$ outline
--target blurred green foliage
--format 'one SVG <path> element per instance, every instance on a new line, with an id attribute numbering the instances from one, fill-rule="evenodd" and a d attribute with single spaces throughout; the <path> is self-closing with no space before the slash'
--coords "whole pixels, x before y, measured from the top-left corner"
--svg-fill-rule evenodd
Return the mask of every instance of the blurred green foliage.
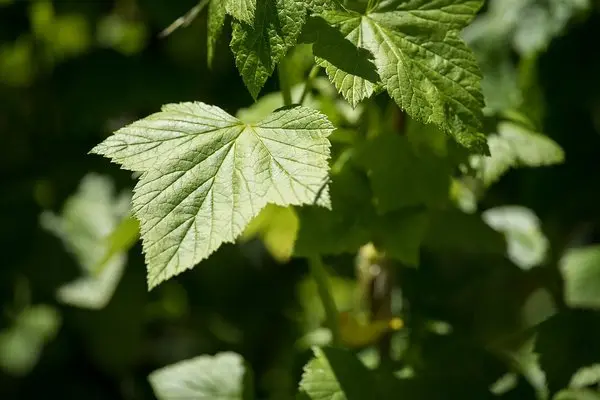
<path id="1" fill-rule="evenodd" d="M 401 168 L 386 177 L 394 181 L 371 187 L 351 164 L 356 155 L 342 152 L 345 144 L 356 143 L 355 127 L 365 124 L 385 132 L 394 115 L 384 94 L 352 110 L 322 76 L 315 80 L 306 104 L 321 109 L 335 125 L 332 197 L 336 218 L 325 218 L 321 209 L 265 209 L 292 222 L 278 226 L 256 220 L 243 241 L 225 246 L 198 267 L 148 292 L 141 246 L 135 243 L 136 228 L 119 208 L 114 193 L 129 192 L 135 184 L 132 175 L 87 152 L 117 128 L 158 110 L 163 103 L 197 100 L 216 105 L 246 121 L 257 120 L 283 103 L 279 93 L 270 93 L 254 104 L 238 73 L 228 46 L 228 27 L 218 42 L 211 70 L 207 66 L 206 13 L 163 39 L 158 34 L 197 4 L 194 0 L 171 2 L 159 0 L 35 1 L 1 0 L 0 9 L 0 237 L 4 252 L 0 272 L 0 399 L 154 399 L 149 373 L 184 360 L 233 350 L 245 359 L 258 399 L 291 399 L 299 383 L 308 396 L 320 379 L 328 380 L 337 394 L 358 383 L 342 374 L 335 379 L 326 366 L 354 366 L 350 352 L 326 348 L 313 359 L 311 345 L 328 343 L 330 336 L 321 329 L 324 313 L 303 259 L 290 257 L 292 244 L 296 255 L 316 248 L 327 255 L 335 301 L 342 312 L 355 308 L 355 256 L 380 208 L 395 209 L 389 190 L 402 181 L 415 188 L 410 206 L 437 201 L 439 192 L 451 186 L 458 209 L 438 211 L 410 224 L 410 232 L 378 222 L 399 265 L 396 280 L 402 292 L 395 301 L 406 326 L 392 334 L 394 369 L 403 378 L 397 386 L 373 389 L 412 399 L 484 398 L 531 399 L 552 395 L 556 399 L 597 399 L 600 325 L 600 184 L 600 53 L 595 44 L 600 35 L 600 7 L 583 0 L 491 0 L 464 34 L 482 66 L 486 99 L 486 126 L 492 157 L 470 159 L 470 169 L 451 182 L 441 182 L 426 193 Z M 431 169 L 451 168 L 435 161 L 443 157 L 468 158 L 434 133 L 409 119 L 406 139 L 390 148 L 385 136 L 369 137 L 362 150 L 390 159 L 390 149 L 426 154 L 428 162 L 409 163 L 426 180 Z M 95 267 L 104 256 L 121 260 L 122 275 L 92 308 L 57 295 L 57 289 L 79 279 L 97 279 Z M 310 69 L 310 53 L 303 44 L 289 57 L 290 84 L 299 85 Z M 241 360 L 220 360 L 234 363 L 239 376 L 210 367 L 212 373 L 241 386 Z M 321 377 L 302 369 L 310 359 L 324 370 Z M 363 389 L 389 380 L 365 374 Z M 81 194 L 92 178 L 103 182 L 87 196 Z M 46 229 L 39 216 L 53 214 L 54 229 Z M 263 93 L 278 91 L 277 77 L 268 80 Z M 365 349 L 360 358 L 369 366 L 377 364 Z M 364 208 L 373 191 L 382 201 Z M 328 232 L 328 241 L 320 241 L 315 233 Z M 301 84 L 292 91 L 295 99 L 303 92 Z M 372 157 L 370 169 L 384 168 Z M 423 240 L 420 252 L 411 242 Z M 90 200 L 78 210 L 74 203 Z M 536 154 L 541 145 L 549 150 Z"/>

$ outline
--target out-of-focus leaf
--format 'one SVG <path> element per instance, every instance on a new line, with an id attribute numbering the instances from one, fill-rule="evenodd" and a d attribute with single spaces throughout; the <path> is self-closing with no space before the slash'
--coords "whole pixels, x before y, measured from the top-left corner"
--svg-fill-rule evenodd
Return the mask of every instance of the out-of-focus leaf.
<path id="1" fill-rule="evenodd" d="M 21 376 L 25 375 L 31 371 L 38 361 L 44 346 L 55 337 L 61 324 L 61 317 L 59 313 L 55 308 L 48 305 L 36 305 L 27 308 L 20 313 L 12 326 L 0 332 L 0 368 L 11 375 Z"/>
<path id="2" fill-rule="evenodd" d="M 584 388 L 588 386 L 600 384 L 600 364 L 594 364 L 589 366 L 581 368 L 573 375 L 569 384 L 569 388 L 578 389 Z"/>
<path id="3" fill-rule="evenodd" d="M 471 162 L 474 167 L 480 169 L 485 186 L 490 185 L 496 181 L 511 168 L 524 167 L 537 167 L 558 164 L 564 162 L 564 153 L 560 146 L 546 136 L 532 131 L 525 127 L 512 122 L 501 122 L 497 128 L 498 133 L 488 137 L 488 143 L 490 151 L 490 157 L 473 156 Z"/>
<path id="4" fill-rule="evenodd" d="M 138 225 L 135 219 L 128 217 L 122 203 L 129 204 L 130 194 L 125 192 L 119 197 L 115 197 L 113 185 L 109 178 L 92 173 L 84 177 L 77 192 L 67 200 L 60 216 L 45 211 L 41 216 L 42 226 L 59 237 L 69 252 L 74 256 L 81 268 L 83 276 L 59 288 L 57 294 L 60 301 L 74 306 L 100 310 L 109 302 L 122 275 L 127 259 L 127 252 L 138 239 Z"/>
<path id="5" fill-rule="evenodd" d="M 556 394 L 553 398 L 553 400 L 600 400 L 600 392 L 587 389 L 565 389 L 567 390 L 562 390 Z"/>
<path id="6" fill-rule="evenodd" d="M 486 210 L 482 215 L 483 221 L 497 231 L 504 234 L 507 242 L 507 254 L 510 260 L 522 269 L 529 269 L 538 265 L 544 262 L 549 246 L 548 240 L 541 230 L 539 218 L 532 211 L 524 207 L 518 206 L 504 206 Z"/>
<path id="7" fill-rule="evenodd" d="M 449 200 L 450 176 L 450 169 L 445 160 L 423 149 L 418 153 L 406 138 L 399 135 L 387 134 L 382 134 L 366 142 L 360 152 L 358 159 L 361 164 L 366 170 L 370 180 L 373 192 L 375 204 L 379 212 L 384 213 L 406 207 L 424 205 L 431 207 L 441 207 Z"/>
<path id="8" fill-rule="evenodd" d="M 423 244 L 426 248 L 436 251 L 463 252 L 467 254 L 504 254 L 506 246 L 503 236 L 486 225 L 478 215 L 464 213 L 459 210 L 453 209 L 438 211 L 431 213 L 429 228 L 425 236 Z"/>
<path id="9" fill-rule="evenodd" d="M 560 269 L 565 285 L 564 289 L 565 301 L 570 307 L 600 309 L 600 246 L 591 246 L 587 247 L 569 249 L 562 257 L 560 261 Z"/>
<path id="10" fill-rule="evenodd" d="M 238 353 L 226 352 L 210 356 L 201 356 L 179 362 L 162 368 L 151 373 L 148 378 L 156 396 L 160 400 L 242 400 L 247 398 L 245 394 L 249 389 L 245 377 L 247 373 L 243 358 Z"/>
<path id="11" fill-rule="evenodd" d="M 256 236 L 261 238 L 267 249 L 278 262 L 287 262 L 292 256 L 299 226 L 299 222 L 295 210 L 291 207 L 285 207 L 269 204 L 249 223 L 241 237 L 243 241 Z"/>
<path id="12" fill-rule="evenodd" d="M 142 50 L 147 38 L 148 33 L 145 25 L 138 21 L 130 21 L 117 14 L 107 16 L 100 20 L 97 27 L 97 39 L 100 45 L 113 48 L 118 51 L 124 54 L 129 55 L 137 53 Z"/>

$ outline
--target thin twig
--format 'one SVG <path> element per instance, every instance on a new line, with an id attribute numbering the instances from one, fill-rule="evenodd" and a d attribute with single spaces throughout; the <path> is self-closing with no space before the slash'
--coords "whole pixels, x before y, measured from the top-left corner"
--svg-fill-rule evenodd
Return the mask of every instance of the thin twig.
<path id="1" fill-rule="evenodd" d="M 158 37 L 163 38 L 173 33 L 177 29 L 181 27 L 186 27 L 190 25 L 190 24 L 208 4 L 210 0 L 199 0 L 201 1 L 184 15 L 178 18 L 171 24 L 160 33 Z"/>
<path id="2" fill-rule="evenodd" d="M 303 104 L 308 94 L 312 87 L 312 82 L 317 75 L 319 71 L 319 67 L 318 65 L 314 65 L 309 73 L 309 74 L 306 80 L 304 89 L 303 90 L 299 103 L 301 105 Z"/>
<path id="3" fill-rule="evenodd" d="M 332 334 L 332 342 L 333 346 L 341 344 L 340 332 L 339 327 L 338 311 L 330 289 L 327 272 L 319 255 L 310 257 L 309 262 L 311 273 L 316 284 L 318 293 L 325 311 L 326 323 Z"/>

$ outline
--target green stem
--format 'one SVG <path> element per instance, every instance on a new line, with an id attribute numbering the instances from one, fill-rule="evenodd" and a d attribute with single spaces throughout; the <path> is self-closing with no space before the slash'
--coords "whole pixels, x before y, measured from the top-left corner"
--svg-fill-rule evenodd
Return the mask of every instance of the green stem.
<path id="1" fill-rule="evenodd" d="M 319 71 L 319 67 L 318 65 L 314 65 L 308 75 L 303 92 L 299 101 L 299 103 L 301 106 L 304 102 L 312 86 L 312 82 L 317 75 Z"/>
<path id="2" fill-rule="evenodd" d="M 326 316 L 326 323 L 332 334 L 332 339 L 333 345 L 340 345 L 340 336 L 338 314 L 337 308 L 330 289 L 328 279 L 328 275 L 321 258 L 318 254 L 309 258 L 309 263 L 311 272 L 317 286 L 318 293 L 324 308 Z"/>
<path id="3" fill-rule="evenodd" d="M 291 87 L 289 81 L 288 76 L 287 65 L 287 61 L 284 57 L 281 61 L 278 66 L 278 72 L 280 87 L 282 94 L 285 106 L 289 106 L 292 105 Z"/>

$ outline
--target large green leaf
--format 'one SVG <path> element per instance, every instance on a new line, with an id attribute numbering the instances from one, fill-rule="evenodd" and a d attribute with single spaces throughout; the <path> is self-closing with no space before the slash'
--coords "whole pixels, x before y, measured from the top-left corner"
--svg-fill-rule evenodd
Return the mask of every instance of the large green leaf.
<path id="1" fill-rule="evenodd" d="M 179 362 L 152 372 L 148 378 L 156 396 L 160 400 L 241 400 L 245 398 L 244 394 L 247 389 L 244 387 L 246 370 L 242 357 L 235 353 L 227 352 L 211 356 L 201 356 Z"/>
<path id="2" fill-rule="evenodd" d="M 305 366 L 299 388 L 313 400 L 361 400 L 373 398 L 378 398 L 376 392 L 377 387 L 371 374 L 358 358 L 349 351 L 335 348 L 315 348 L 315 357 Z"/>
<path id="3" fill-rule="evenodd" d="M 119 197 L 115 197 L 113 185 L 109 178 L 94 174 L 88 174 L 82 181 L 78 190 L 66 203 L 60 217 L 51 212 L 44 212 L 41 216 L 42 226 L 59 237 L 69 252 L 73 254 L 82 270 L 82 276 L 74 281 L 61 286 L 58 290 L 57 296 L 61 302 L 80 307 L 94 309 L 101 309 L 109 302 L 123 273 L 127 258 L 127 252 L 138 239 L 138 225 L 135 220 L 126 216 L 130 207 L 130 194 L 125 192 Z"/>
<path id="4" fill-rule="evenodd" d="M 134 191 L 134 213 L 140 220 L 143 246 L 148 266 L 148 283 L 150 288 L 196 264 L 207 257 L 225 242 L 233 242 L 241 233 L 251 219 L 256 216 L 268 202 L 284 206 L 291 205 L 312 204 L 325 182 L 328 172 L 329 142 L 326 138 L 334 129 L 325 116 L 314 110 L 302 107 L 289 108 L 276 111 L 262 121 L 254 124 L 245 124 L 219 108 L 201 103 L 182 103 L 163 106 L 162 111 L 121 129 L 91 151 L 104 155 L 126 168 L 143 173 Z M 329 205 L 328 191 L 325 187 L 317 203 L 325 206 Z"/>
<path id="5" fill-rule="evenodd" d="M 565 285 L 564 290 L 565 302 L 568 306 L 585 308 L 600 309 L 600 245 L 587 247 L 570 249 L 563 256 L 560 261 L 560 270 L 562 274 Z"/>
<path id="6" fill-rule="evenodd" d="M 306 18 L 306 6 L 304 2 L 296 0 L 263 0 L 258 3 L 253 25 L 237 20 L 233 22 L 232 39 L 230 45 L 235 57 L 237 67 L 244 81 L 252 96 L 256 99 L 261 89 L 279 61 L 296 42 Z"/>
<path id="7" fill-rule="evenodd" d="M 482 4 L 481 0 L 434 0 L 413 0 L 407 1 L 391 0 L 377 2 L 363 13 L 343 10 L 325 11 L 319 15 L 333 26 L 337 27 L 355 46 L 367 49 L 373 54 L 373 62 L 390 96 L 412 117 L 421 122 L 435 124 L 455 137 L 458 142 L 473 149 L 486 152 L 485 138 L 479 131 L 481 124 L 483 101 L 480 86 L 481 76 L 474 56 L 457 34 L 474 16 Z M 345 69 L 343 65 L 336 65 L 334 59 L 327 58 L 341 73 L 329 67 L 337 87 L 343 89 L 342 83 L 351 82 L 358 87 L 352 91 L 344 90 L 354 102 L 371 94 L 372 88 L 364 76 L 352 75 L 358 71 Z M 363 62 L 368 62 L 367 54 L 363 54 Z M 361 53 L 356 53 L 353 57 L 359 57 Z M 345 51 L 346 58 L 350 52 Z"/>

